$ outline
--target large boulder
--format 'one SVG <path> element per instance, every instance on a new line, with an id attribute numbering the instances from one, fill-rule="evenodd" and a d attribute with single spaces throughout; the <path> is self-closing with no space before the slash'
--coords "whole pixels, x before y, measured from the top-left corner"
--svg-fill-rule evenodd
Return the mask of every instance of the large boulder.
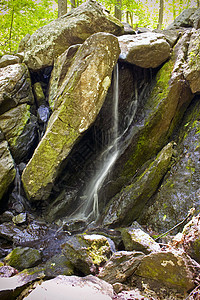
<path id="1" fill-rule="evenodd" d="M 184 69 L 184 73 L 185 77 L 189 82 L 192 92 L 195 93 L 200 92 L 200 29 L 196 30 L 193 30 L 190 40 L 189 46 L 188 48 L 188 52 L 186 64 Z M 200 14 L 200 9 L 199 12 Z"/>
<path id="2" fill-rule="evenodd" d="M 162 149 L 155 159 L 137 179 L 136 181 L 122 189 L 122 191 L 113 198 L 107 206 L 103 222 L 104 225 L 110 226 L 122 224 L 129 224 L 136 219 L 147 202 L 157 189 L 162 179 L 171 165 L 173 153 L 173 143 L 169 143 L 163 150 Z"/>
<path id="3" fill-rule="evenodd" d="M 23 104 L 25 103 L 32 104 L 34 103 L 34 99 L 31 86 L 31 82 L 30 75 L 28 69 L 25 64 L 15 64 L 2 68 L 0 68 L 0 114 L 4 113 L 10 109 L 15 107 L 19 104 Z"/>
<path id="4" fill-rule="evenodd" d="M 0 68 L 6 67 L 6 66 L 19 63 L 21 62 L 19 57 L 14 55 L 5 55 L 1 57 L 0 62 Z"/>
<path id="5" fill-rule="evenodd" d="M 106 94 L 111 82 L 112 71 L 114 66 L 117 61 L 120 52 L 117 38 L 111 34 L 103 33 L 97 33 L 88 38 L 85 42 L 79 49 L 75 55 L 73 63 L 67 73 L 62 85 L 59 90 L 56 100 L 56 107 L 50 118 L 46 132 L 33 155 L 22 175 L 22 179 L 25 191 L 29 199 L 36 200 L 44 200 L 48 198 L 51 192 L 55 180 L 58 175 L 64 161 L 74 145 L 81 136 L 91 125 L 94 121 L 103 104 Z"/>
<path id="6" fill-rule="evenodd" d="M 120 58 L 128 62 L 144 68 L 154 68 L 160 66 L 164 62 L 170 57 L 170 46 L 165 39 L 164 35 L 158 33 L 152 32 L 147 32 L 142 34 L 134 35 L 123 35 L 118 38 L 121 50 Z"/>
<path id="7" fill-rule="evenodd" d="M 89 0 L 78 7 L 79 8 L 74 9 L 65 15 L 53 21 L 49 24 L 40 28 L 32 35 L 30 37 L 18 51 L 25 51 L 25 56 L 24 60 L 30 69 L 39 69 L 53 65 L 53 61 L 70 46 L 75 44 L 82 43 L 91 35 L 98 32 L 107 32 L 115 35 L 119 35 L 123 33 L 123 26 L 120 21 L 113 17 L 104 10 L 102 6 L 93 0 Z"/>
<path id="8" fill-rule="evenodd" d="M 200 28 L 200 9 L 191 8 L 187 8 L 189 9 L 186 9 L 175 19 L 173 23 L 168 26 L 167 29 L 178 29 L 182 27 L 184 28 L 193 27 L 196 29 Z"/>
<path id="9" fill-rule="evenodd" d="M 37 124 L 37 120 L 35 116 L 31 114 L 31 106 L 25 103 L 20 105 L 0 115 L 0 127 L 8 143 L 13 157 L 16 162 L 17 163 L 21 162 L 20 161 L 29 157 L 33 150 L 33 146 L 35 142 L 37 137 L 36 132 Z"/>
<path id="10" fill-rule="evenodd" d="M 0 141 L 0 199 L 2 199 L 2 197 L 8 189 L 10 185 L 13 181 L 15 177 L 16 171 L 14 166 L 14 162 L 8 147 L 8 143 L 6 141 L 2 141 L 1 143 Z"/>

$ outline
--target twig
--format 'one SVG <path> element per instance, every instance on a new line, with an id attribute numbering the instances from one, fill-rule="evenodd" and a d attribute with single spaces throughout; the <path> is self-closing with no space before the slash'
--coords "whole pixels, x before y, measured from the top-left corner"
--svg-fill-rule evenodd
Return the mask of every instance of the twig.
<path id="1" fill-rule="evenodd" d="M 195 208 L 191 208 L 188 213 L 186 217 L 180 222 L 176 225 L 167 231 L 156 238 L 155 241 L 156 241 L 162 237 L 166 235 L 170 232 L 174 230 L 176 228 L 182 224 L 190 217 L 194 214 Z"/>

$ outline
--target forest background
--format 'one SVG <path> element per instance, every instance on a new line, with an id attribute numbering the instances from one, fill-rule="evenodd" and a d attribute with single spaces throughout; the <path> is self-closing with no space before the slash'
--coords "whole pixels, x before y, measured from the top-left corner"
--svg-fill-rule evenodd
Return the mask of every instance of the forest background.
<path id="1" fill-rule="evenodd" d="M 0 56 L 7 54 L 13 54 L 17 52 L 18 45 L 21 39 L 27 34 L 31 34 L 40 27 L 45 25 L 86 1 L 82 0 L 0 0 Z M 138 27 L 144 27 L 153 29 L 157 28 L 162 29 L 171 23 L 186 8 L 195 8 L 199 7 L 199 0 L 130 0 L 98 0 L 98 2 L 102 3 L 110 13 L 122 21 L 130 24 L 134 29 Z"/>

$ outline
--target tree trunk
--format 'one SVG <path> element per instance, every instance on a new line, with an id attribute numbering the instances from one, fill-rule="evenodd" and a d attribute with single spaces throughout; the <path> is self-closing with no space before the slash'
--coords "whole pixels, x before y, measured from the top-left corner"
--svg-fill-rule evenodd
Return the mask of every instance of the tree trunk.
<path id="1" fill-rule="evenodd" d="M 159 18 L 158 22 L 157 29 L 161 29 L 162 27 L 163 19 L 164 5 L 164 0 L 160 0 L 159 11 Z"/>
<path id="2" fill-rule="evenodd" d="M 13 28 L 14 14 L 14 7 L 12 8 L 11 17 L 11 22 L 9 32 L 9 45 L 10 55 L 12 51 L 12 32 Z"/>
<path id="3" fill-rule="evenodd" d="M 200 6 L 200 1 L 198 0 L 197 1 L 197 8 L 199 8 Z"/>
<path id="4" fill-rule="evenodd" d="M 71 5 L 71 9 L 77 8 L 76 7 L 76 5 L 75 0 L 70 0 Z"/>
<path id="5" fill-rule="evenodd" d="M 65 14 L 67 13 L 67 0 L 58 0 L 58 17 L 60 17 Z"/>
<path id="6" fill-rule="evenodd" d="M 122 16 L 121 9 L 121 0 L 117 0 L 117 5 L 115 5 L 115 17 L 121 21 Z"/>
<path id="7" fill-rule="evenodd" d="M 173 7 L 173 18 L 175 21 L 176 15 L 176 5 L 175 0 L 172 1 Z"/>

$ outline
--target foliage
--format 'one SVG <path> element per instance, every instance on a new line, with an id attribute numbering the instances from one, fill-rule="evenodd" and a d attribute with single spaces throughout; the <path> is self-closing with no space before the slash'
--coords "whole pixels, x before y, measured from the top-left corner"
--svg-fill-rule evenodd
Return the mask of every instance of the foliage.
<path id="1" fill-rule="evenodd" d="M 8 53 L 16 53 L 18 45 L 21 39 L 28 33 L 32 34 L 35 30 L 44 25 L 48 23 L 57 17 L 57 13 L 53 9 L 53 0 L 42 0 L 38 1 L 30 0 L 4 0 L 0 2 L 0 55 Z"/>

